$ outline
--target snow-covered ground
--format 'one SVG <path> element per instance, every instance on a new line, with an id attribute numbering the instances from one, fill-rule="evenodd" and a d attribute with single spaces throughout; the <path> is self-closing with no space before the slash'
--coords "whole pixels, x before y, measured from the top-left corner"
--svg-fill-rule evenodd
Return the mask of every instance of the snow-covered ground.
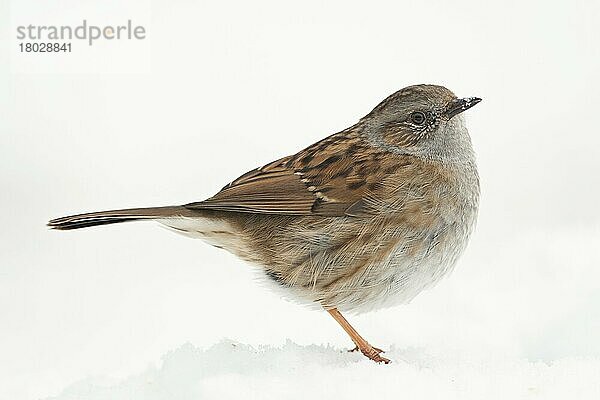
<path id="1" fill-rule="evenodd" d="M 116 382 L 107 382 L 91 377 L 73 384 L 52 400 L 118 400 L 141 399 L 155 400 L 180 399 L 291 399 L 324 398 L 358 399 L 367 398 L 458 399 L 596 399 L 600 397 L 600 358 L 570 357 L 550 362 L 532 361 L 507 357 L 478 357 L 466 356 L 459 358 L 429 353 L 421 348 L 393 349 L 386 354 L 395 361 L 389 365 L 377 365 L 364 359 L 359 355 L 328 346 L 301 346 L 289 341 L 280 347 L 262 346 L 257 348 L 227 340 L 223 340 L 205 350 L 186 344 L 164 355 L 159 366 Z"/>

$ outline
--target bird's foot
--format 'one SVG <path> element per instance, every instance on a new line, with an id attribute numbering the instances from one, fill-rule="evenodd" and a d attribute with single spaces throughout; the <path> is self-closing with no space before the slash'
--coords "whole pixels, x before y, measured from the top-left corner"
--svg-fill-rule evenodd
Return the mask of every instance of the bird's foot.
<path id="1" fill-rule="evenodd" d="M 362 348 L 357 345 L 356 347 L 347 351 L 352 352 L 358 351 L 360 350 L 363 355 L 372 360 L 378 363 L 388 364 L 392 362 L 379 354 L 384 353 L 384 351 L 378 348 L 372 346 L 367 343 L 366 345 L 362 346 Z"/>
<path id="2" fill-rule="evenodd" d="M 360 350 L 358 346 L 356 346 L 352 349 L 348 350 L 348 352 L 355 352 Z M 375 347 L 370 346 L 379 353 L 385 353 L 385 351 Z"/>

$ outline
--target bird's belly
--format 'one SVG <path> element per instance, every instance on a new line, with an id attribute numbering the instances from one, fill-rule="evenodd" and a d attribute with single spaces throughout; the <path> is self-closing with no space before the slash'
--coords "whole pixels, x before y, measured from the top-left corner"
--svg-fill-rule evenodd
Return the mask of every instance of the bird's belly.
<path id="1" fill-rule="evenodd" d="M 343 219 L 335 219 L 312 229 L 306 229 L 306 223 L 301 224 L 302 228 L 297 229 L 292 226 L 280 240 L 275 259 L 264 265 L 267 276 L 295 298 L 327 307 L 335 307 L 343 311 L 364 312 L 379 308 L 407 302 L 423 290 L 433 285 L 450 272 L 465 247 L 471 231 L 472 221 L 468 219 L 437 223 L 425 228 L 399 229 L 386 227 L 385 222 L 369 221 L 361 226 Z"/>
<path id="2" fill-rule="evenodd" d="M 184 218 L 161 220 L 163 224 L 185 235 L 201 238 L 212 245 L 223 248 L 250 263 L 259 266 L 261 271 L 282 295 L 305 304 L 321 307 L 335 307 L 343 311 L 361 312 L 407 302 L 423 290 L 433 285 L 450 272 L 466 245 L 471 229 L 472 221 L 468 219 L 440 222 L 430 226 L 399 229 L 391 227 L 384 221 L 364 221 L 359 225 L 353 218 L 322 218 L 313 220 L 304 218 L 250 216 L 251 220 L 242 222 L 224 219 Z M 254 226 L 251 232 L 243 226 Z M 262 233 L 257 234 L 257 225 Z"/>
<path id="3" fill-rule="evenodd" d="M 463 241 L 449 233 L 438 237 L 435 242 L 430 238 L 424 238 L 417 241 L 413 240 L 409 242 L 413 246 L 407 246 L 406 242 L 398 244 L 386 259 L 376 259 L 367 265 L 362 272 L 344 282 L 343 280 L 337 285 L 326 286 L 324 293 L 330 299 L 329 302 L 342 310 L 361 312 L 408 302 L 423 290 L 432 286 L 453 270 L 456 261 L 465 247 Z"/>
<path id="4" fill-rule="evenodd" d="M 355 289 L 345 297 L 336 296 L 339 308 L 360 312 L 364 312 L 379 308 L 387 307 L 408 302 L 422 291 L 434 285 L 451 271 L 465 246 L 458 238 L 444 237 L 434 244 L 428 239 L 423 239 L 421 244 L 415 245 L 416 249 L 407 248 L 403 243 L 398 245 L 387 260 L 382 260 L 373 264 L 362 276 L 358 277 Z"/>

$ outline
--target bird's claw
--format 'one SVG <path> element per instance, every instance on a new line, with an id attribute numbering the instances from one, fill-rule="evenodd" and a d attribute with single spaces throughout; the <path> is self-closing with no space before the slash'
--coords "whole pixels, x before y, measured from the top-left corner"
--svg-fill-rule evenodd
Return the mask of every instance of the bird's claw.
<path id="1" fill-rule="evenodd" d="M 382 362 L 385 364 L 389 364 L 391 361 L 388 359 L 379 355 L 386 352 L 378 348 L 368 345 L 361 348 L 358 346 L 356 346 L 352 349 L 347 351 L 350 352 L 361 351 L 362 354 L 368 358 L 378 363 Z"/>

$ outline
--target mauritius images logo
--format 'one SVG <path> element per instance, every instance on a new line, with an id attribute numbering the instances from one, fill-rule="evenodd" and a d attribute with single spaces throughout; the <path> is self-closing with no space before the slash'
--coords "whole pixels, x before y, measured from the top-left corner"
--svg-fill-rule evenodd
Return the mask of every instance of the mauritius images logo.
<path id="1" fill-rule="evenodd" d="M 57 26 L 55 25 L 25 25 L 17 26 L 17 39 L 25 42 L 32 41 L 40 42 L 44 43 L 49 42 L 48 44 L 61 42 L 66 43 L 67 41 L 80 40 L 86 41 L 89 46 L 92 46 L 95 41 L 102 40 L 114 41 L 117 40 L 142 40 L 146 38 L 146 30 L 144 26 L 138 25 L 134 25 L 131 20 L 127 20 L 127 24 L 117 25 L 107 25 L 101 26 L 89 24 L 85 18 L 81 24 L 76 26 L 66 25 Z"/>

